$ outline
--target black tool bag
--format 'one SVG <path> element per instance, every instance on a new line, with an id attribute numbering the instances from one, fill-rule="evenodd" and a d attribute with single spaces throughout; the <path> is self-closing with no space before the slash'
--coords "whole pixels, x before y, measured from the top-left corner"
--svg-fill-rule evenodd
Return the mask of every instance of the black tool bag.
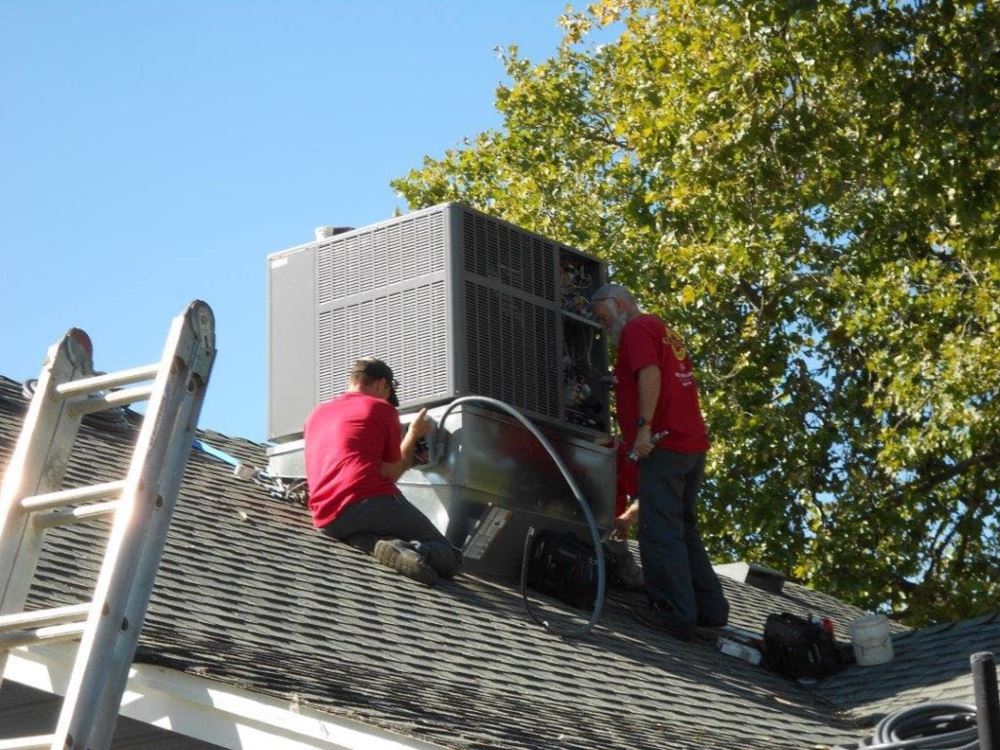
<path id="1" fill-rule="evenodd" d="M 816 623 L 789 613 L 768 615 L 765 626 L 764 639 L 765 660 L 768 667 L 776 672 L 792 678 L 821 678 L 837 672 L 843 666 L 838 647 L 832 634 Z"/>
<path id="2" fill-rule="evenodd" d="M 533 589 L 550 595 L 577 608 L 593 607 L 597 585 L 597 563 L 592 546 L 582 541 L 570 532 L 541 531 L 532 540 L 527 565 L 526 583 Z"/>

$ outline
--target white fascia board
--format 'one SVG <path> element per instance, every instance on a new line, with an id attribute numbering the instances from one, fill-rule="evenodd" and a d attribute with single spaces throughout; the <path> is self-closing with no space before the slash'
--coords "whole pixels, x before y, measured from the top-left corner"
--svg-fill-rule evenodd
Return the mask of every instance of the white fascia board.
<path id="1" fill-rule="evenodd" d="M 289 750 L 442 750 L 441 746 L 396 734 L 358 721 L 341 718 L 264 695 L 226 685 L 219 682 L 152 665 L 134 664 L 131 668 L 120 711 L 121 715 L 165 729 L 234 750 L 272 750 L 276 747 Z M 64 696 L 76 652 L 75 644 L 48 644 L 19 648 L 10 652 L 3 678 L 44 691 Z"/>

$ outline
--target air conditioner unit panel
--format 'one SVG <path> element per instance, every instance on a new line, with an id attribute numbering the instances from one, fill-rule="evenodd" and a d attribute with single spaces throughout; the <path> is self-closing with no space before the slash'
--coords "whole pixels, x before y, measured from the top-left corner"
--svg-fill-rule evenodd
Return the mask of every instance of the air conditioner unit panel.
<path id="1" fill-rule="evenodd" d="M 295 283 L 277 278 L 278 268 L 271 267 L 271 356 L 286 359 L 280 366 L 272 362 L 269 438 L 280 441 L 295 435 L 314 405 L 343 391 L 354 359 L 372 354 L 390 363 L 402 385 L 398 394 L 404 411 L 470 394 L 489 396 L 510 403 L 531 418 L 593 437 L 607 436 L 607 405 L 590 405 L 591 418 L 567 411 L 567 377 L 598 383 L 607 368 L 606 345 L 601 337 L 584 346 L 582 336 L 567 337 L 562 329 L 568 324 L 563 279 L 566 263 L 580 268 L 589 294 L 604 277 L 603 264 L 582 253 L 457 203 L 447 203 L 317 241 L 271 258 L 295 255 L 313 259 L 312 277 L 302 274 Z M 572 323 L 596 331 L 597 325 L 585 320 Z M 283 334 L 295 342 L 278 341 Z"/>

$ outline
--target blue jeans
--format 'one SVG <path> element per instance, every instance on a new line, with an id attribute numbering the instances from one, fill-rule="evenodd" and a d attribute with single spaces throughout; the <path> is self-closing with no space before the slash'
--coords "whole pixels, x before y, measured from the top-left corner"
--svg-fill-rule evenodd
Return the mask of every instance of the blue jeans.
<path id="1" fill-rule="evenodd" d="M 728 621 L 729 606 L 706 552 L 697 527 L 696 510 L 697 496 L 704 473 L 705 455 L 680 453 L 664 449 L 654 449 L 651 455 L 640 461 L 638 486 L 639 504 L 639 521 L 638 534 L 644 579 L 648 595 L 656 603 L 664 607 L 682 624 L 722 626 Z"/>
<path id="2" fill-rule="evenodd" d="M 378 540 L 400 540 L 413 543 L 440 576 L 444 578 L 452 578 L 458 571 L 461 564 L 461 553 L 447 541 L 426 516 L 400 495 L 386 495 L 369 498 L 351 505 L 344 509 L 335 520 L 319 530 L 325 534 L 371 554 Z"/>

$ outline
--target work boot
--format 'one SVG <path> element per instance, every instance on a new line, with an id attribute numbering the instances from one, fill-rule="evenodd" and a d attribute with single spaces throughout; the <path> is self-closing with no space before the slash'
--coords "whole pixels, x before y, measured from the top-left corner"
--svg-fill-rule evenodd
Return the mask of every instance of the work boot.
<path id="1" fill-rule="evenodd" d="M 664 631 L 682 641 L 688 642 L 693 639 L 695 632 L 695 627 L 693 623 L 686 623 L 676 617 L 669 607 L 658 602 L 650 600 L 647 606 L 636 607 L 635 614 L 641 621 L 650 626 Z"/>
<path id="2" fill-rule="evenodd" d="M 430 566 L 421 554 L 404 541 L 395 539 L 377 541 L 372 554 L 378 562 L 404 575 L 429 586 L 435 584 L 439 579 L 437 572 Z"/>

